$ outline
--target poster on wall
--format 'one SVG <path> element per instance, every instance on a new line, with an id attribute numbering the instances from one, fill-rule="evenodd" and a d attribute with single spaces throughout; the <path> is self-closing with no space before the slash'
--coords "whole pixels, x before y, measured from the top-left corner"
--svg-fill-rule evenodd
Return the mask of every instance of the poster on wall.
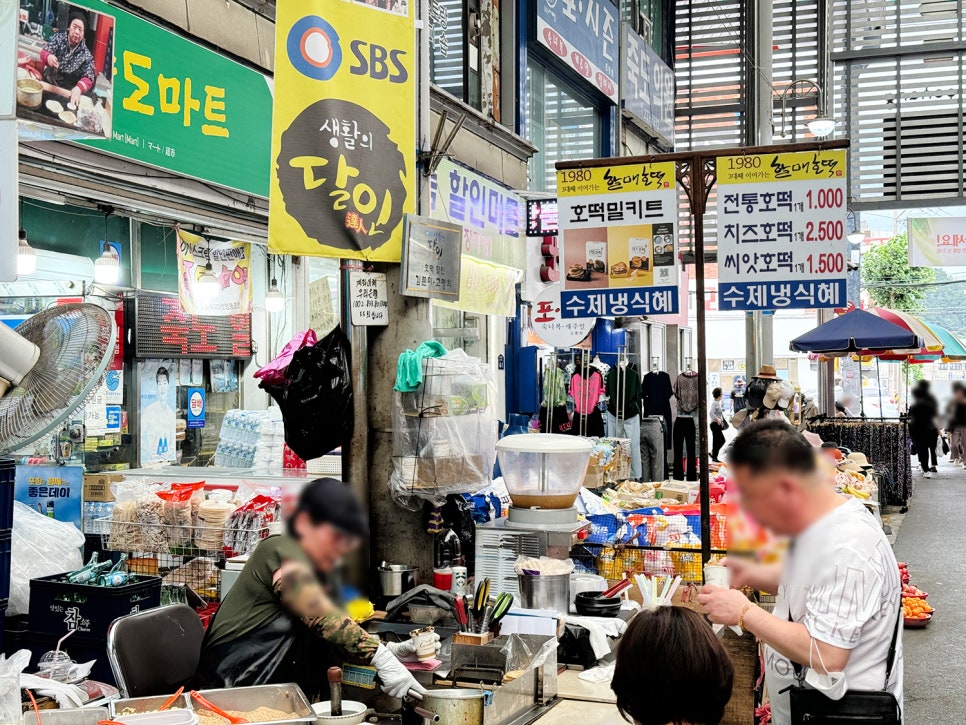
<path id="1" fill-rule="evenodd" d="M 537 11 L 536 34 L 537 41 L 575 71 L 588 83 L 613 101 L 618 101 L 618 72 L 619 56 L 618 52 L 619 14 L 616 5 L 608 0 L 536 0 Z"/>
<path id="2" fill-rule="evenodd" d="M 717 162 L 717 184 L 718 306 L 720 310 L 772 310 L 786 308 L 837 308 L 846 304 L 847 214 L 848 185 L 846 150 L 718 157 Z"/>
<path id="3" fill-rule="evenodd" d="M 563 280 L 561 316 L 565 318 L 632 315 L 673 314 L 678 313 L 677 196 L 674 162 L 614 165 L 605 167 L 561 169 L 557 172 L 559 229 L 558 242 Z"/>
<path id="4" fill-rule="evenodd" d="M 273 111 L 269 246 L 273 253 L 400 262 L 405 214 L 414 210 L 415 123 L 415 33 L 409 3 L 390 3 L 391 10 L 364 3 L 317 0 L 281 0 L 276 13 L 275 103 Z"/>
<path id="5" fill-rule="evenodd" d="M 176 461 L 176 392 L 179 373 L 177 361 L 166 359 L 150 359 L 138 362 L 138 372 L 140 388 L 139 422 L 140 462 L 142 466 L 163 463 L 170 463 Z"/>
<path id="6" fill-rule="evenodd" d="M 913 267 L 945 267 L 966 266 L 966 217 L 947 217 L 925 218 L 909 217 L 907 221 L 907 228 L 909 259 L 909 265 Z"/>
<path id="7" fill-rule="evenodd" d="M 21 137 L 36 140 L 73 139 L 107 153 L 260 196 L 268 197 L 271 134 L 263 122 L 270 112 L 273 93 L 267 76 L 102 0 L 19 0 L 17 73 L 25 93 L 19 94 L 17 112 L 23 122 Z"/>
<path id="8" fill-rule="evenodd" d="M 61 466 L 55 465 L 16 465 L 14 499 L 28 506 L 33 510 L 56 520 L 81 525 L 81 508 L 84 470 L 82 466 L 72 465 Z"/>
<path id="9" fill-rule="evenodd" d="M 182 310 L 191 315 L 226 316 L 250 313 L 252 308 L 251 270 L 251 244 L 242 241 L 210 240 L 178 229 L 179 296 Z M 209 260 L 219 284 L 219 293 L 211 299 L 199 294 L 198 284 Z"/>

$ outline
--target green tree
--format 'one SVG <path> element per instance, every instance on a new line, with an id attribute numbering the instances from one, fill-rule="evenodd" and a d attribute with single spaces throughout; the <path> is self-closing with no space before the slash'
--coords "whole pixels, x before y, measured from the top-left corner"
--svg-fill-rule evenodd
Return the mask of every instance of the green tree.
<path id="1" fill-rule="evenodd" d="M 953 280 L 943 269 L 935 269 L 935 285 L 929 288 L 925 296 L 922 317 L 928 322 L 940 325 L 959 337 L 963 337 L 966 332 L 966 280 Z"/>
<path id="2" fill-rule="evenodd" d="M 908 263 L 908 250 L 906 233 L 897 235 L 863 255 L 861 269 L 863 285 L 875 305 L 914 313 L 922 311 L 929 284 L 935 280 L 935 269 L 910 267 Z"/>

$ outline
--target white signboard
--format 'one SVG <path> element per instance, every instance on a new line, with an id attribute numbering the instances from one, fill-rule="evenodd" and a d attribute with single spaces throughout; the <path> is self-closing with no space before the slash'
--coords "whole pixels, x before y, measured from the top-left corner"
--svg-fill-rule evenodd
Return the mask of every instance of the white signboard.
<path id="1" fill-rule="evenodd" d="M 596 318 L 562 318 L 561 313 L 561 285 L 558 283 L 547 286 L 536 298 L 532 306 L 531 321 L 534 332 L 543 342 L 557 348 L 569 348 L 575 346 L 587 337 L 596 325 Z"/>
<path id="2" fill-rule="evenodd" d="M 351 324 L 365 326 L 384 326 L 389 324 L 387 283 L 385 273 L 370 273 L 353 271 L 349 273 L 351 318 Z"/>
<path id="3" fill-rule="evenodd" d="M 966 217 L 937 217 L 935 218 L 907 218 L 907 227 L 909 258 L 909 265 L 913 267 L 933 267 L 966 266 Z"/>
<path id="4" fill-rule="evenodd" d="M 841 308 L 846 304 L 847 216 L 848 183 L 846 150 L 718 157 L 717 162 L 717 189 L 718 309 L 723 310 L 770 310 L 786 308 Z"/>

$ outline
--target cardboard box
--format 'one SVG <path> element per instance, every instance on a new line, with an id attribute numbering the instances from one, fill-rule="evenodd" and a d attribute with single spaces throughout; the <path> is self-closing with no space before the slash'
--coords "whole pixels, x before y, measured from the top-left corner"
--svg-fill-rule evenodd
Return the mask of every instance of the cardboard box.
<path id="1" fill-rule="evenodd" d="M 588 466 L 583 483 L 583 487 L 590 489 L 597 489 L 601 488 L 605 485 L 603 468 L 592 458 Z"/>
<path id="2" fill-rule="evenodd" d="M 488 484 L 490 477 L 485 455 L 473 454 L 464 456 L 453 456 L 430 458 L 420 458 L 408 457 L 395 459 L 394 464 L 398 466 L 403 481 L 409 486 L 415 489 L 470 489 L 474 486 L 481 487 Z"/>
<path id="3" fill-rule="evenodd" d="M 115 500 L 111 488 L 111 483 L 123 480 L 124 476 L 120 474 L 110 474 L 100 473 L 98 474 L 85 474 L 83 480 L 83 500 L 89 502 L 112 502 Z"/>
<path id="4" fill-rule="evenodd" d="M 698 482 L 668 481 L 661 484 L 655 491 L 655 497 L 659 499 L 673 499 L 680 503 L 692 503 L 696 502 L 698 498 L 699 486 Z"/>

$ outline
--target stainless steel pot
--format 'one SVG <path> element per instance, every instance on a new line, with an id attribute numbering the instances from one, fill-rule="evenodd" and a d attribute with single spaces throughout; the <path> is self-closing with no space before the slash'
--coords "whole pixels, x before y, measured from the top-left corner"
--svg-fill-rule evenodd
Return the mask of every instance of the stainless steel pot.
<path id="1" fill-rule="evenodd" d="M 415 575 L 418 569 L 407 565 L 386 564 L 378 567 L 378 572 L 381 590 L 384 597 L 397 597 L 407 592 L 415 586 Z"/>
<path id="2" fill-rule="evenodd" d="M 485 691 L 469 689 L 441 689 L 426 691 L 422 696 L 421 708 L 436 714 L 439 718 L 439 725 L 483 725 L 484 721 Z M 432 721 L 424 718 L 424 725 L 429 725 Z"/>

